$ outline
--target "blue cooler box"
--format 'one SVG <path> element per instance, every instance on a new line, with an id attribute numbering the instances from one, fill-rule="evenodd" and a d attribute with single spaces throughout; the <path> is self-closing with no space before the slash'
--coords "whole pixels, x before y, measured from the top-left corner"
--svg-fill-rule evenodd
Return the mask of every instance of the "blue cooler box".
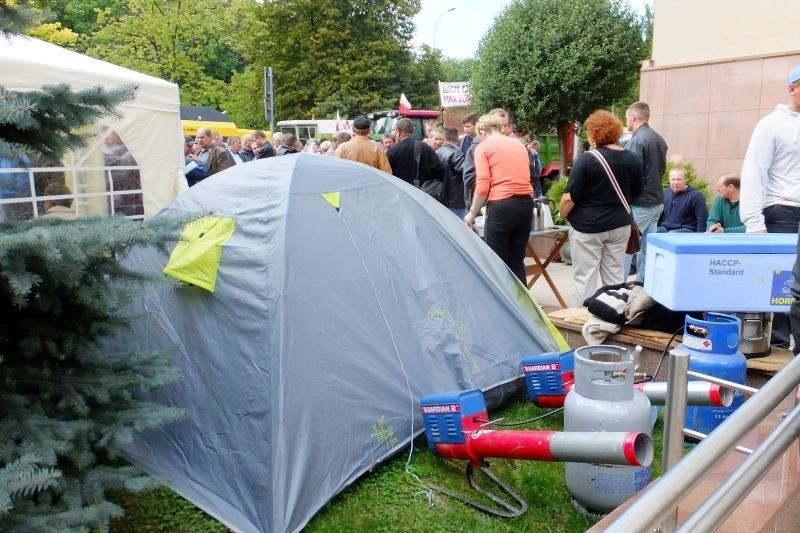
<path id="1" fill-rule="evenodd" d="M 647 235 L 647 251 L 644 286 L 646 292 L 657 301 L 674 311 L 700 311 L 787 312 L 793 299 L 790 291 L 798 234 L 733 234 L 661 233 Z"/>

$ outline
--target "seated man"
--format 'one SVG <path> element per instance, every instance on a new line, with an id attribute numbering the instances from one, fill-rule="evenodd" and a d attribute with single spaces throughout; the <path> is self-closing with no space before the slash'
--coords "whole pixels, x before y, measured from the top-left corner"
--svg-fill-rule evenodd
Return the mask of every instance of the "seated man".
<path id="1" fill-rule="evenodd" d="M 40 218 L 48 218 L 71 219 L 76 218 L 76 212 L 72 206 L 73 202 L 72 198 L 56 198 L 52 199 L 48 199 L 44 201 L 44 212 Z M 44 192 L 44 196 L 63 196 L 73 194 L 68 187 L 62 182 L 52 182 L 45 187 Z"/>
<path id="2" fill-rule="evenodd" d="M 669 187 L 664 190 L 664 209 L 656 232 L 705 232 L 708 214 L 704 196 L 696 189 L 688 185 L 686 170 L 682 167 L 675 167 L 669 171 Z"/>
<path id="3" fill-rule="evenodd" d="M 204 163 L 198 159 L 189 157 L 193 152 L 193 148 L 195 141 L 190 137 L 185 137 L 184 151 L 185 159 L 184 173 L 187 180 L 187 183 L 190 187 L 198 183 L 207 177 L 207 174 Z"/>
<path id="4" fill-rule="evenodd" d="M 739 213 L 740 179 L 738 175 L 729 172 L 724 174 L 718 179 L 717 188 L 718 195 L 713 202 L 707 222 L 707 231 L 713 233 L 725 232 L 732 233 L 744 233 L 746 228 L 741 221 Z"/>

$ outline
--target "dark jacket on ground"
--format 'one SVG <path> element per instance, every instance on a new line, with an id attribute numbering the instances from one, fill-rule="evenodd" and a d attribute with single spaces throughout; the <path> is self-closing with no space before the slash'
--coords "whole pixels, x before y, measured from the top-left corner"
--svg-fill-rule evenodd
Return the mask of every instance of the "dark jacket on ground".
<path id="1" fill-rule="evenodd" d="M 445 177 L 444 182 L 444 198 L 442 204 L 450 208 L 464 208 L 464 196 L 463 167 L 465 156 L 457 146 L 451 143 L 444 143 L 436 152 L 442 165 Z"/>
<path id="2" fill-rule="evenodd" d="M 664 209 L 658 225 L 663 227 L 670 231 L 681 229 L 685 229 L 695 232 L 705 232 L 708 215 L 705 199 L 699 191 L 693 187 L 688 187 L 679 193 L 674 193 L 670 187 L 663 190 Z"/>
<path id="3" fill-rule="evenodd" d="M 644 186 L 641 196 L 634 198 L 633 205 L 645 207 L 657 205 L 663 202 L 662 177 L 666 167 L 666 161 L 667 145 L 663 137 L 650 128 L 648 124 L 644 124 L 635 131 L 629 141 L 625 144 L 625 148 L 636 154 L 642 162 Z"/>
<path id="4" fill-rule="evenodd" d="M 444 181 L 444 170 L 436 153 L 430 145 L 420 141 L 416 141 L 410 137 L 405 137 L 387 150 L 387 157 L 391 166 L 393 175 L 413 185 L 418 173 L 419 186 L 431 179 L 436 179 Z M 420 160 L 418 165 L 414 154 L 415 141 L 420 147 Z"/>

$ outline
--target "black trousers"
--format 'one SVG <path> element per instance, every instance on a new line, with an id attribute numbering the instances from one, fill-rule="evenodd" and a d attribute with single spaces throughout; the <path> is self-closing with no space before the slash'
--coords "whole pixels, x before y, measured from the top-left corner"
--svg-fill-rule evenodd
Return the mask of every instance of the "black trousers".
<path id="1" fill-rule="evenodd" d="M 529 196 L 520 196 L 489 202 L 487 206 L 487 215 L 484 230 L 485 241 L 489 246 L 524 284 L 526 283 L 524 260 L 532 226 L 533 208 L 533 198 Z"/>
<path id="2" fill-rule="evenodd" d="M 800 207 L 775 204 L 764 209 L 765 224 L 768 233 L 800 233 Z M 790 314 L 797 314 L 800 320 L 800 308 L 796 312 L 794 303 L 789 314 L 783 313 L 773 313 L 773 319 L 771 341 L 771 345 L 788 348 L 791 335 L 800 335 L 800 321 L 797 322 L 797 326 L 794 325 L 795 320 L 790 321 Z M 800 297 L 795 291 L 798 282 L 798 265 L 795 263 L 794 272 L 795 280 L 792 287 L 792 291 L 796 298 Z"/>

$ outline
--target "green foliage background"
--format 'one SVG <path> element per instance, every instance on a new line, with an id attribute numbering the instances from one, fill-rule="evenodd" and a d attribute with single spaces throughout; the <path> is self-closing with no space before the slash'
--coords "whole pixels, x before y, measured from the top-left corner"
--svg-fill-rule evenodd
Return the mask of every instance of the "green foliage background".
<path id="1" fill-rule="evenodd" d="M 440 55 L 428 47 L 412 52 L 409 37 L 414 31 L 412 18 L 420 9 L 420 0 L 266 0 L 260 3 L 253 0 L 34 0 L 32 4 L 40 11 L 39 23 L 29 33 L 96 57 L 177 83 L 180 87 L 183 105 L 205 105 L 227 111 L 239 127 L 264 128 L 264 67 L 273 67 L 276 120 L 292 118 L 333 118 L 338 110 L 343 117 L 384 109 L 396 109 L 400 94 L 404 92 L 417 108 L 438 107 L 437 80 L 443 79 Z"/>
<path id="2" fill-rule="evenodd" d="M 40 16 L 30 34 L 178 84 L 183 105 L 207 105 L 227 112 L 240 127 L 264 128 L 264 67 L 274 69 L 275 119 L 333 118 L 338 110 L 343 117 L 384 109 L 396 109 L 401 92 L 418 108 L 439 107 L 437 81 L 472 81 L 474 108 L 481 112 L 499 106 L 511 110 L 523 131 L 546 133 L 567 121 L 581 120 L 596 108 L 627 104 L 636 91 L 639 64 L 646 54 L 652 18 L 639 19 L 622 0 L 519 0 L 512 2 L 483 39 L 476 59 L 456 60 L 426 46 L 412 50 L 413 18 L 420 10 L 420 0 L 194 0 L 32 0 Z"/>
<path id="3" fill-rule="evenodd" d="M 706 200 L 706 203 L 710 205 L 713 196 L 710 190 L 709 183 L 701 176 L 697 172 L 693 164 L 689 161 L 680 161 L 678 162 L 668 161 L 664 174 L 662 177 L 662 187 L 665 188 L 669 186 L 669 174 L 670 170 L 676 167 L 682 167 L 686 170 L 687 178 L 687 184 L 699 190 Z"/>
<path id="4" fill-rule="evenodd" d="M 514 121 L 527 131 L 547 131 L 566 122 L 581 121 L 596 109 L 609 106 L 619 95 L 627 93 L 637 82 L 640 62 L 644 57 L 644 37 L 642 24 L 631 9 L 621 2 L 612 0 L 519 0 L 508 7 L 482 41 L 473 75 L 473 97 L 478 108 L 487 109 L 498 107 L 514 110 Z"/>
<path id="5" fill-rule="evenodd" d="M 567 166 L 566 139 L 569 123 L 582 122 L 593 110 L 610 107 L 618 100 L 631 94 L 638 83 L 639 64 L 645 55 L 645 24 L 627 5 L 618 0 L 519 0 L 510 5 L 498 18 L 480 44 L 477 61 L 472 73 L 473 106 L 484 111 L 499 106 L 512 112 L 514 121 L 524 131 L 546 133 L 556 129 L 561 147 L 560 166 L 562 176 Z"/>

